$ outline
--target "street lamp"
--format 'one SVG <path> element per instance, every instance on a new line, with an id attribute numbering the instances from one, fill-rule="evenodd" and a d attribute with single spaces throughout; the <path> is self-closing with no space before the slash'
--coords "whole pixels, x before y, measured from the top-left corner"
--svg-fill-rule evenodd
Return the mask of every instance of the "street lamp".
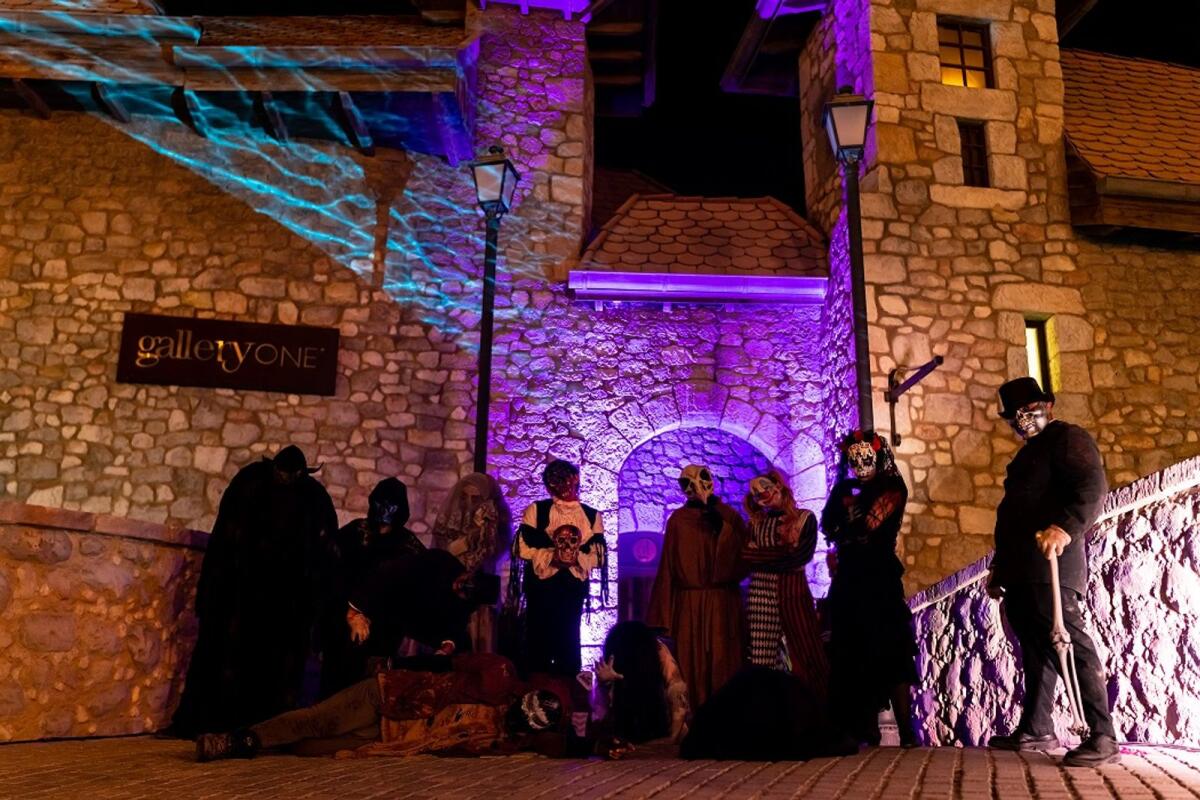
<path id="1" fill-rule="evenodd" d="M 859 167 L 865 148 L 866 133 L 873 103 L 862 96 L 853 94 L 851 87 L 843 87 L 824 107 L 823 122 L 836 158 L 844 167 L 847 186 L 847 219 L 856 359 L 856 385 L 858 397 L 858 422 L 861 429 L 874 428 L 870 369 L 859 191 Z"/>
<path id="2" fill-rule="evenodd" d="M 488 155 L 470 163 L 474 179 L 478 202 L 486 217 L 486 233 L 478 376 L 478 385 L 474 453 L 474 472 L 485 473 L 487 468 L 488 422 L 490 399 L 490 384 L 496 263 L 498 254 L 498 237 L 501 217 L 510 210 L 519 175 L 501 147 L 491 146 Z"/>

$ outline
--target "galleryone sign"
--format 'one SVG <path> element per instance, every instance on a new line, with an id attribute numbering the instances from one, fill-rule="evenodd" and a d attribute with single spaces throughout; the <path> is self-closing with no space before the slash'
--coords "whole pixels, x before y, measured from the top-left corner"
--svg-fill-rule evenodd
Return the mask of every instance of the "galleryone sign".
<path id="1" fill-rule="evenodd" d="M 124 317 L 116 380 L 128 383 L 230 388 L 284 392 L 298 394 L 331 395 L 335 394 L 339 332 L 337 328 L 266 324 L 130 313 Z"/>

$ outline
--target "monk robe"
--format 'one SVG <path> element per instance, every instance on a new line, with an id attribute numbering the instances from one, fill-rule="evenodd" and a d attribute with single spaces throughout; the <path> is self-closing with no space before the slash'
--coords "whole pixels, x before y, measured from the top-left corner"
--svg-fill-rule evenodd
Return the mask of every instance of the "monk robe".
<path id="1" fill-rule="evenodd" d="M 688 687 L 692 708 L 697 709 L 719 688 L 741 668 L 744 656 L 745 626 L 739 582 L 747 575 L 747 568 L 740 558 L 741 550 L 748 538 L 748 530 L 742 517 L 730 506 L 713 497 L 705 505 L 693 499 L 670 515 L 664 537 L 663 550 L 647 616 L 648 625 L 665 628 L 676 644 L 679 665 Z"/>

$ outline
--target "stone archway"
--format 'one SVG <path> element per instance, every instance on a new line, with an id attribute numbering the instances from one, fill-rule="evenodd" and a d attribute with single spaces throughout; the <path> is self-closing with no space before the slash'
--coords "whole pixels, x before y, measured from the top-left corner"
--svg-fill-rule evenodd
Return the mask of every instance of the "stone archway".
<path id="1" fill-rule="evenodd" d="M 696 426 L 672 428 L 648 439 L 632 451 L 618 473 L 619 526 L 618 547 L 618 615 L 620 619 L 644 619 L 652 584 L 661 553 L 662 536 L 668 515 L 683 502 L 677 481 L 680 468 L 690 463 L 707 465 L 712 471 L 718 494 L 735 507 L 740 506 L 745 489 L 751 478 L 769 468 L 771 463 L 760 451 L 744 439 L 720 429 Z"/>

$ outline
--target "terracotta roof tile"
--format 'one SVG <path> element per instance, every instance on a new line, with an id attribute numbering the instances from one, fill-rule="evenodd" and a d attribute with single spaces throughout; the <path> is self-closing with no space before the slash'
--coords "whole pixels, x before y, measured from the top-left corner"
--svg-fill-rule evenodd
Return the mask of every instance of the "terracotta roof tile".
<path id="1" fill-rule="evenodd" d="M 633 195 L 603 227 L 582 255 L 580 268 L 691 273 L 731 273 L 796 275 L 827 275 L 823 236 L 802 217 L 773 198 L 713 198 L 660 195 Z"/>
<path id="2" fill-rule="evenodd" d="M 1070 143 L 1098 176 L 1149 178 L 1162 181 L 1200 184 L 1200 69 L 1153 61 L 1078 50 L 1061 50 L 1065 90 L 1065 131 Z"/>

